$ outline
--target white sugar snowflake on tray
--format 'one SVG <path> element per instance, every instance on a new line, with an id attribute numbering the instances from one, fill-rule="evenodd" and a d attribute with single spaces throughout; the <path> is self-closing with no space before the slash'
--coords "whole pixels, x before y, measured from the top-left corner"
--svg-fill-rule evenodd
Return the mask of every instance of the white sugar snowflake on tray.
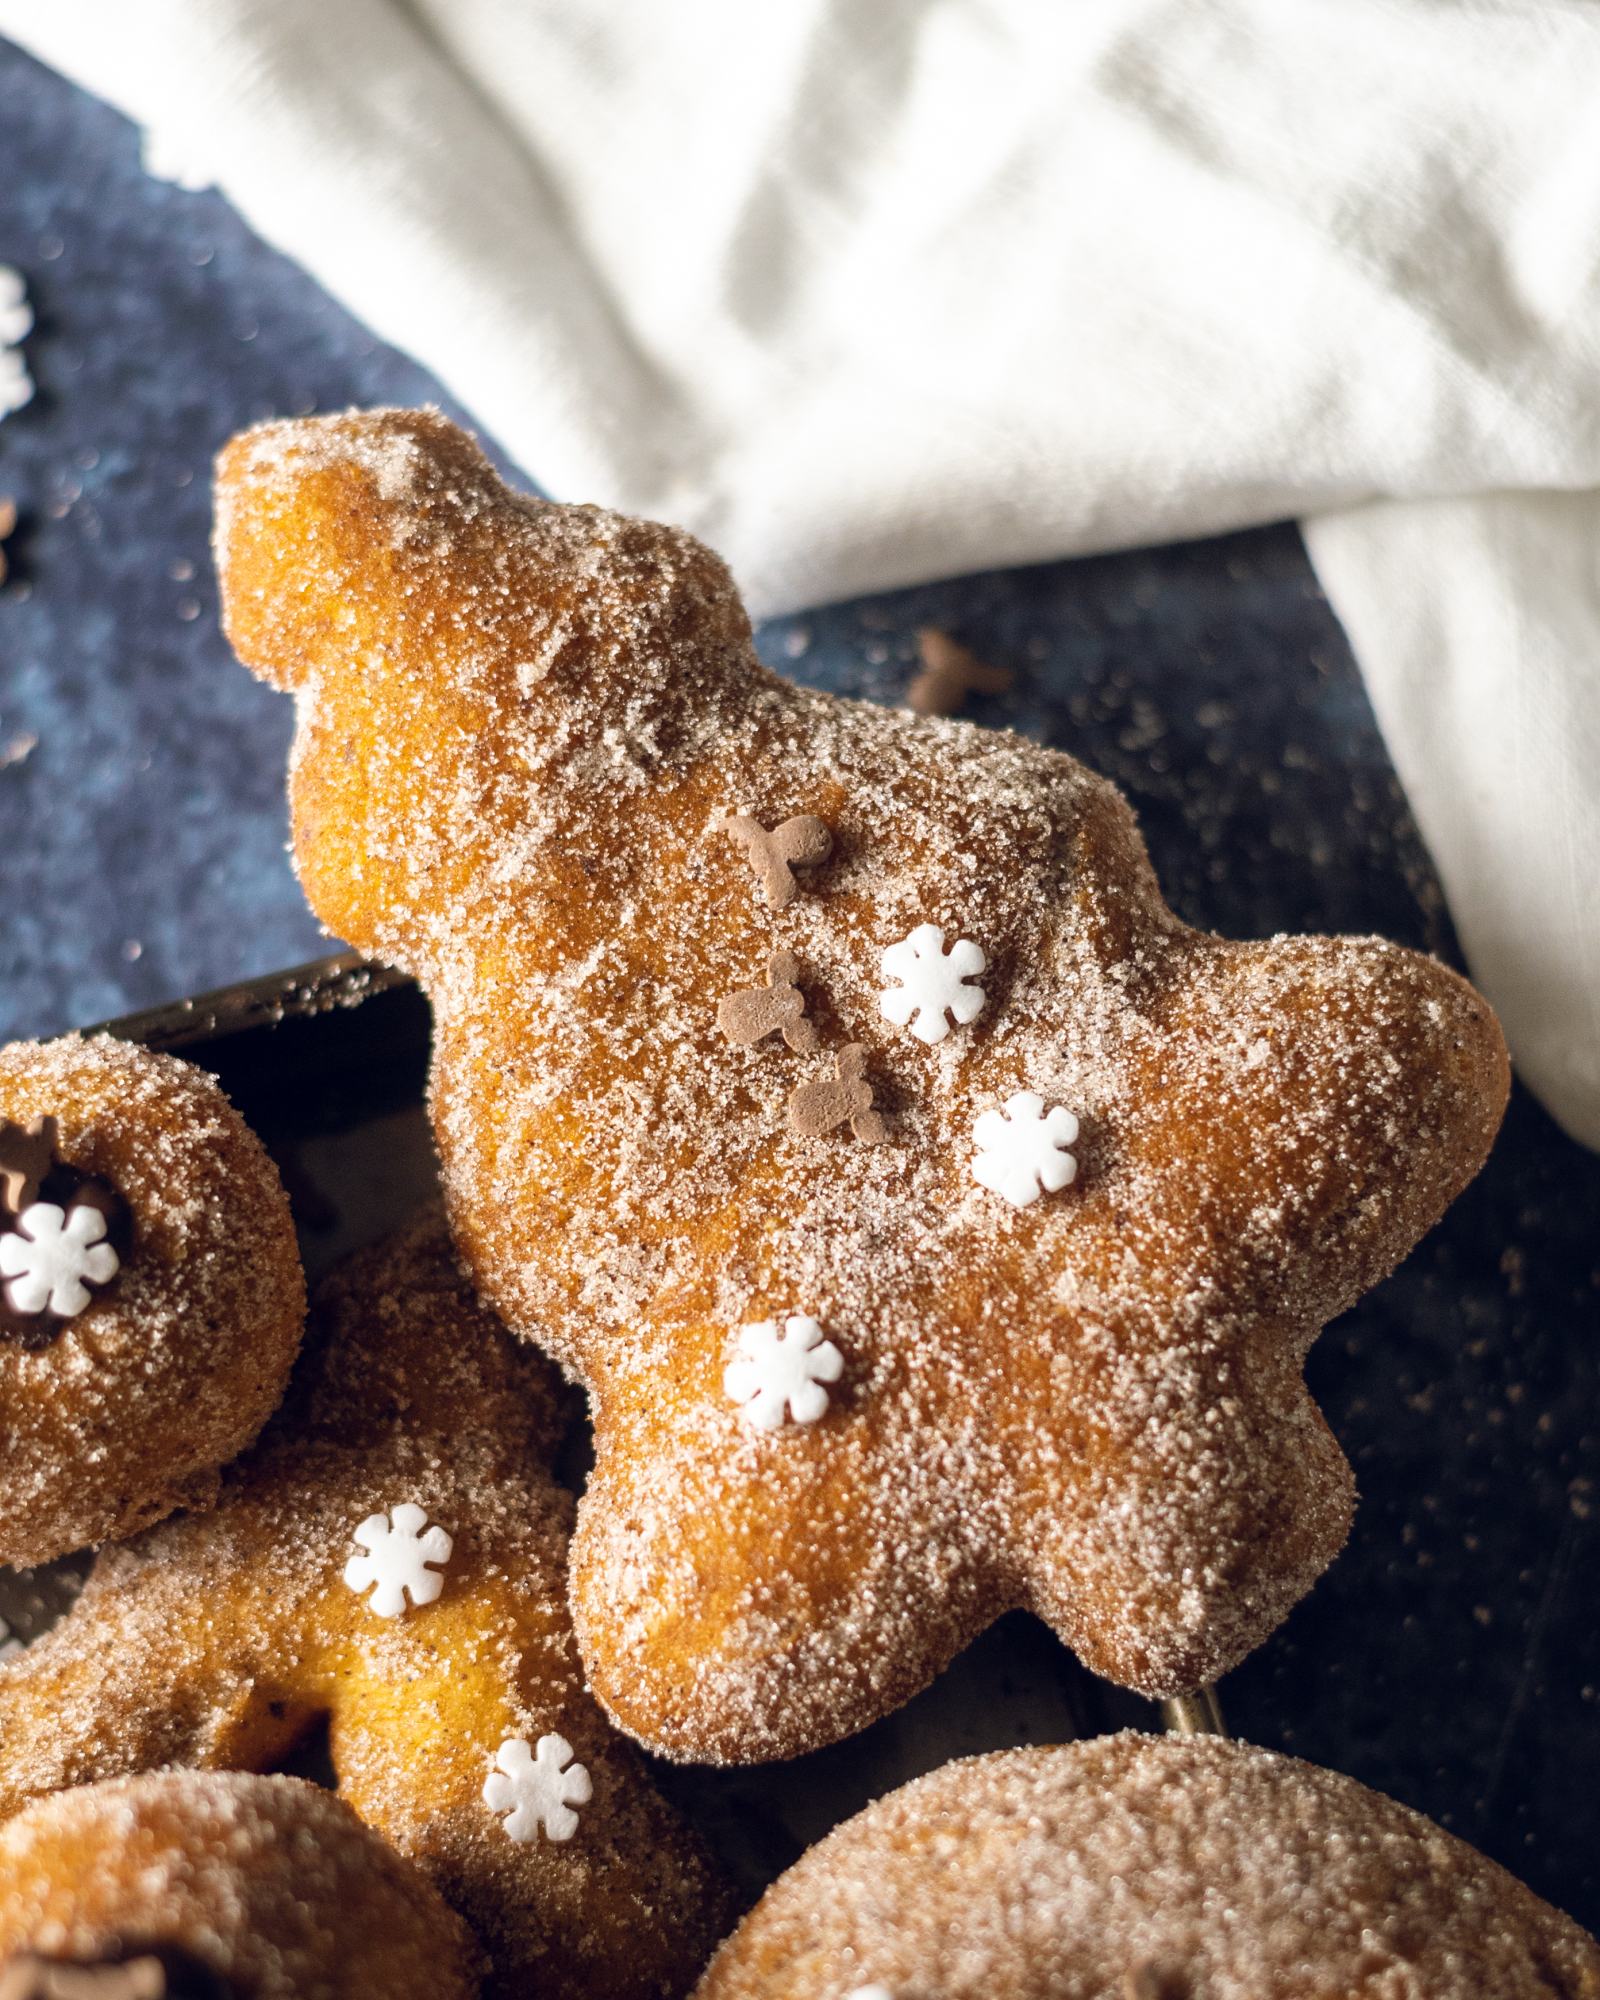
<path id="1" fill-rule="evenodd" d="M 25 282 L 14 268 L 0 264 L 0 418 L 21 409 L 31 400 L 34 386 L 20 350 L 20 344 L 32 329 L 35 320 L 27 299 Z"/>
<path id="2" fill-rule="evenodd" d="M 1068 1186 L 1077 1176 L 1077 1160 L 1069 1149 L 1079 1135 L 1079 1121 L 1073 1113 L 1059 1106 L 1046 1110 L 1044 1099 L 1035 1093 L 1023 1091 L 1009 1097 L 1002 1108 L 986 1111 L 975 1123 L 973 1138 L 979 1150 L 970 1167 L 976 1181 L 1020 1209 L 1033 1204 L 1044 1192 L 1056 1192 Z"/>
<path id="3" fill-rule="evenodd" d="M 815 1423 L 826 1411 L 829 1400 L 824 1384 L 836 1382 L 844 1372 L 843 1356 L 814 1317 L 790 1315 L 781 1334 L 775 1320 L 745 1325 L 739 1329 L 740 1356 L 725 1369 L 723 1381 L 726 1394 L 739 1406 L 745 1422 L 762 1431 L 777 1431 L 788 1417 L 801 1424 Z"/>
<path id="4" fill-rule="evenodd" d="M 986 1001 L 982 988 L 970 983 L 986 969 L 986 955 L 974 941 L 961 937 L 945 952 L 943 929 L 927 922 L 884 951 L 880 960 L 884 976 L 900 983 L 880 994 L 880 1012 L 896 1026 L 909 1026 L 912 1034 L 930 1046 L 947 1038 L 951 1019 L 960 1026 L 974 1021 Z"/>
<path id="5" fill-rule="evenodd" d="M 408 1602 L 419 1607 L 437 1601 L 443 1587 L 442 1566 L 449 1561 L 454 1546 L 450 1534 L 438 1525 L 429 1526 L 424 1508 L 409 1502 L 367 1517 L 353 1531 L 352 1537 L 367 1553 L 350 1557 L 343 1572 L 343 1581 L 357 1595 L 370 1590 L 369 1607 L 378 1617 L 395 1618 L 403 1614 Z"/>
<path id="6" fill-rule="evenodd" d="M 495 1754 L 495 1768 L 485 1780 L 481 1796 L 492 1811 L 501 1817 L 505 1833 L 517 1844 L 530 1843 L 541 1830 L 554 1843 L 570 1840 L 579 1826 L 576 1809 L 592 1799 L 592 1782 L 585 1766 L 575 1761 L 572 1745 L 557 1733 L 542 1736 L 533 1750 L 523 1737 L 505 1739 Z"/>
<path id="7" fill-rule="evenodd" d="M 90 1304 L 89 1284 L 107 1285 L 120 1269 L 117 1253 L 104 1239 L 108 1230 L 104 1216 L 97 1207 L 82 1203 L 65 1211 L 55 1203 L 38 1201 L 23 1210 L 12 1230 L 0 1235 L 0 1272 L 5 1298 L 14 1311 L 28 1315 L 50 1312 L 60 1318 L 76 1317 Z"/>
<path id="8" fill-rule="evenodd" d="M 144 130 L 141 148 L 141 164 L 146 175 L 189 193 L 205 192 L 215 186 L 215 175 L 191 137 L 168 127 L 152 126 Z"/>

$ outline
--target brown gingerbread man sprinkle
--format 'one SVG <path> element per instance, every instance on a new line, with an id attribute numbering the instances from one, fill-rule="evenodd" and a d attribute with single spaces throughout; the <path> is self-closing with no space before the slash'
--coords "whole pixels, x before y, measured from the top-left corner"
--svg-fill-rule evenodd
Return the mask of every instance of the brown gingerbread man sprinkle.
<path id="1" fill-rule="evenodd" d="M 987 663 L 939 628 L 923 627 L 915 633 L 923 668 L 907 687 L 907 703 L 913 711 L 922 716 L 947 716 L 957 714 L 969 693 L 999 695 L 1009 691 L 1015 679 L 1011 670 Z"/>
<path id="2" fill-rule="evenodd" d="M 762 885 L 770 907 L 783 909 L 793 898 L 799 886 L 792 871 L 796 866 L 813 867 L 826 859 L 832 848 L 832 835 L 825 823 L 812 814 L 792 816 L 773 829 L 764 828 L 758 820 L 746 815 L 728 815 L 723 822 L 727 831 L 743 846 L 751 866 Z"/>
<path id="3" fill-rule="evenodd" d="M 18 1215 L 38 1198 L 41 1185 L 57 1163 L 58 1125 L 54 1116 L 39 1116 L 26 1125 L 7 1120 L 0 1123 L 0 1203 L 14 1215 Z"/>
<path id="4" fill-rule="evenodd" d="M 788 1118 L 791 1131 L 802 1137 L 823 1136 L 847 1120 L 855 1137 L 867 1143 L 878 1143 L 886 1137 L 885 1119 L 873 1107 L 873 1091 L 865 1077 L 866 1049 L 863 1044 L 849 1044 L 838 1052 L 835 1061 L 836 1077 L 797 1086 L 788 1098 Z"/>
<path id="5" fill-rule="evenodd" d="M 185 1990 L 200 1992 L 198 1985 L 188 1989 L 170 1986 L 161 1960 L 148 1955 L 120 1962 L 89 1963 L 51 1960 L 29 1953 L 15 1958 L 0 1971 L 0 2000 L 178 2000 Z"/>
<path id="6" fill-rule="evenodd" d="M 717 1023 L 729 1040 L 738 1045 L 753 1045 L 773 1033 L 781 1033 L 789 1049 L 803 1053 L 816 1047 L 817 1033 L 813 1023 L 804 1018 L 805 999 L 797 984 L 799 966 L 794 954 L 784 951 L 769 957 L 765 986 L 730 993 L 718 1003 Z"/>

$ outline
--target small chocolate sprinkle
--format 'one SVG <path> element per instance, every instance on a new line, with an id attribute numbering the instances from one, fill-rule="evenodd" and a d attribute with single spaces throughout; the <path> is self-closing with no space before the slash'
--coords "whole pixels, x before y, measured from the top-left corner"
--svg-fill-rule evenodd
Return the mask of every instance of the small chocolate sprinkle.
<path id="1" fill-rule="evenodd" d="M 17 507 L 15 501 L 8 497 L 0 497 L 0 585 L 5 582 L 9 572 L 3 543 L 14 533 L 17 521 Z"/>
<path id="2" fill-rule="evenodd" d="M 770 831 L 757 820 L 745 815 L 728 815 L 724 822 L 727 831 L 744 847 L 748 861 L 762 885 L 769 904 L 776 909 L 785 908 L 799 889 L 792 870 L 797 866 L 814 866 L 826 859 L 832 848 L 832 835 L 825 823 L 812 814 L 794 815 Z"/>
<path id="3" fill-rule="evenodd" d="M 970 693 L 997 695 L 1007 693 L 1015 681 L 1011 670 L 989 664 L 940 629 L 926 626 L 915 633 L 923 668 L 907 686 L 907 703 L 913 711 L 922 716 L 949 716 L 958 713 Z"/>
<path id="4" fill-rule="evenodd" d="M 169 1986 L 165 1967 L 158 1957 L 147 1955 L 125 1960 L 62 1961 L 24 1953 L 10 1960 L 0 1972 L 0 2000 L 179 2000 L 178 1990 Z"/>
<path id="5" fill-rule="evenodd" d="M 866 1143 L 878 1143 L 886 1137 L 886 1125 L 882 1115 L 873 1109 L 873 1090 L 865 1078 L 866 1048 L 861 1044 L 849 1044 L 836 1054 L 834 1078 L 798 1085 L 790 1094 L 787 1107 L 790 1130 L 802 1137 L 823 1136 L 848 1119 L 854 1136 Z"/>
<path id="6" fill-rule="evenodd" d="M 57 1163 L 58 1123 L 53 1117 L 43 1116 L 24 1126 L 11 1121 L 0 1122 L 0 1203 L 15 1216 L 39 1197 L 40 1187 Z"/>
<path id="7" fill-rule="evenodd" d="M 781 1033 L 789 1049 L 803 1053 L 816 1047 L 817 1033 L 813 1023 L 804 1018 L 805 999 L 797 984 L 799 968 L 795 955 L 785 950 L 769 957 L 765 986 L 738 991 L 724 997 L 718 1004 L 717 1023 L 730 1041 L 741 1046 L 756 1044 L 771 1033 Z"/>

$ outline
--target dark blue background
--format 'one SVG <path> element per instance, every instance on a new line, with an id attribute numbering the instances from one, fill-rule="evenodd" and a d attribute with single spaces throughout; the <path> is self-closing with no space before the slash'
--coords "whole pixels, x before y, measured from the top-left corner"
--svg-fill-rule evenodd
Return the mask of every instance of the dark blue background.
<path id="1" fill-rule="evenodd" d="M 449 399 L 410 361 L 381 346 L 211 195 L 186 195 L 145 178 L 129 126 L 0 43 L 0 126 L 7 138 L 0 257 L 25 272 L 39 319 L 26 350 L 39 390 L 31 407 L 0 425 L 0 488 L 23 508 L 0 618 L 0 1035 L 43 1034 L 314 956 L 322 947 L 286 864 L 283 774 L 290 710 L 233 663 L 219 633 L 208 553 L 208 461 L 230 431 L 262 416 L 361 403 Z M 1238 1732 L 1348 1770 L 1441 1818 L 1593 1926 L 1600 1920 L 1600 1616 L 1596 1616 L 1596 1311 L 1600 1296 L 1600 1169 L 1520 1094 L 1490 1168 L 1403 1271 L 1325 1336 L 1311 1362 L 1313 1386 L 1356 1464 L 1365 1495 L 1353 1545 L 1313 1597 L 1223 1691 Z M 1136 800 L 1171 898 L 1187 918 L 1235 934 L 1306 928 L 1372 930 L 1454 954 L 1438 891 L 1398 793 L 1349 654 L 1290 528 L 1203 544 L 962 580 L 775 623 L 760 634 L 766 657 L 804 680 L 890 699 L 905 685 L 917 623 L 941 622 L 1020 672 L 1016 694 L 979 712 L 1067 746 L 1118 779 Z"/>

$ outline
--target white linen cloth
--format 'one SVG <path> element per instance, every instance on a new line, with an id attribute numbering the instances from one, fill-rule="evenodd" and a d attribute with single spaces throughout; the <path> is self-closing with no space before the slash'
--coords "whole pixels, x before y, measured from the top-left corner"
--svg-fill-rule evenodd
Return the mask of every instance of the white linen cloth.
<path id="1" fill-rule="evenodd" d="M 0 0 L 0 29 L 205 163 L 245 215 L 387 339 L 425 362 L 549 491 L 682 521 L 723 550 L 758 612 L 944 575 L 1296 516 L 1357 654 L 1476 974 L 1503 1013 L 1523 1075 L 1572 1133 L 1600 1145 L 1600 5 L 1583 0 L 528 0 Z"/>

